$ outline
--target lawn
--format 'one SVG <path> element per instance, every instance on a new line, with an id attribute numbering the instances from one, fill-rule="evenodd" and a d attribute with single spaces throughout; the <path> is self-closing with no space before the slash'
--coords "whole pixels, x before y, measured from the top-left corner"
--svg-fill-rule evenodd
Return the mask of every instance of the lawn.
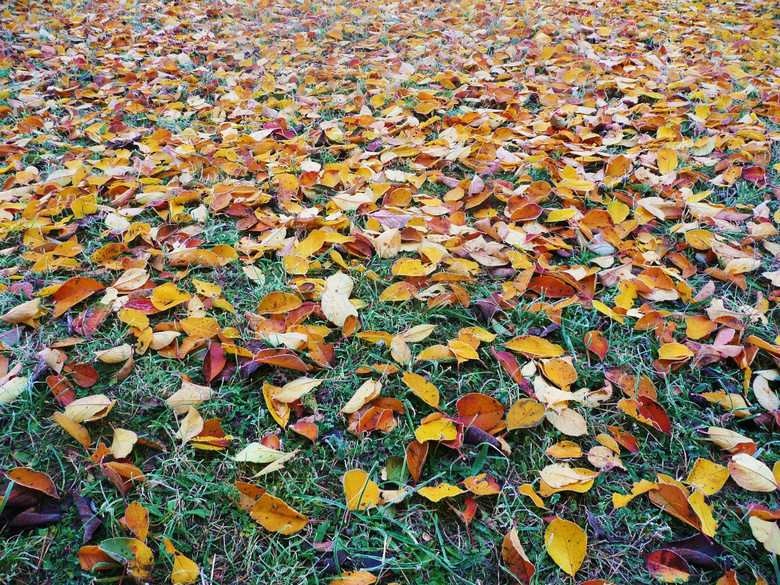
<path id="1" fill-rule="evenodd" d="M 780 6 L 769 0 L 712 2 L 639 0 L 320 2 L 302 0 L 15 1 L 0 9 L 0 583 L 132 583 L 400 585 L 503 584 L 780 583 L 780 397 Z"/>

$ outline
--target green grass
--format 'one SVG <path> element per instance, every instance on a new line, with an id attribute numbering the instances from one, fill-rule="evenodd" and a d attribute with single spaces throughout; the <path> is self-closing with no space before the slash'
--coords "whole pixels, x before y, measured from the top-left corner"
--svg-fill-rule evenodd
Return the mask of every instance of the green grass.
<path id="1" fill-rule="evenodd" d="M 542 552 L 543 516 L 559 513 L 586 527 L 586 510 L 592 511 L 612 541 L 591 542 L 597 553 L 588 556 L 583 572 L 617 580 L 625 574 L 642 575 L 637 551 L 647 553 L 690 531 L 640 499 L 612 513 L 610 493 L 629 491 L 631 480 L 652 479 L 657 471 L 684 478 L 696 457 L 718 457 L 695 433 L 698 427 L 717 423 L 723 412 L 714 407 L 701 410 L 674 389 L 712 385 L 714 378 L 687 369 L 662 383 L 650 368 L 644 336 L 614 324 L 604 328 L 612 350 L 605 366 L 630 364 L 633 371 L 654 377 L 663 404 L 676 422 L 671 439 L 625 419 L 608 407 L 589 413 L 592 435 L 609 424 L 622 424 L 639 438 L 644 448 L 638 456 L 624 456 L 629 472 L 616 470 L 603 474 L 589 494 L 549 498 L 550 511 L 541 510 L 515 491 L 519 485 L 536 482 L 537 471 L 553 461 L 543 451 L 555 442 L 566 438 L 547 426 L 509 433 L 513 451 L 508 456 L 487 447 L 464 447 L 462 456 L 445 447 L 431 448 L 423 483 L 456 482 L 477 472 L 489 472 L 505 486 L 499 496 L 479 498 L 479 512 L 471 527 L 473 548 L 463 527 L 444 503 L 427 505 L 413 495 L 407 504 L 358 513 L 345 511 L 340 476 L 346 468 L 365 468 L 383 489 L 394 489 L 410 483 L 380 480 L 380 470 L 393 458 L 400 458 L 413 435 L 415 421 L 432 410 L 407 393 L 397 376 L 386 379 L 384 395 L 401 397 L 409 413 L 390 434 L 359 439 L 345 432 L 339 411 L 362 380 L 351 372 L 362 362 L 389 361 L 389 351 L 353 338 L 337 343 L 337 368 L 327 373 L 327 392 L 319 404 L 321 440 L 314 446 L 290 432 L 281 433 L 285 450 L 300 449 L 299 455 L 280 472 L 263 479 L 262 486 L 316 520 L 307 536 L 280 537 L 261 531 L 247 515 L 229 504 L 235 494 L 230 482 L 247 478 L 260 469 L 257 465 L 232 463 L 227 453 L 206 453 L 178 445 L 173 436 L 178 424 L 161 400 L 179 385 L 178 372 L 198 378 L 198 361 L 190 358 L 177 365 L 153 355 L 138 360 L 135 372 L 117 388 L 107 384 L 109 367 L 102 368 L 101 381 L 89 392 L 106 392 L 119 401 L 110 418 L 115 424 L 143 430 L 166 445 L 169 451 L 161 456 L 138 447 L 134 459 L 147 472 L 147 480 L 128 499 L 142 502 L 150 511 L 154 539 L 167 535 L 183 553 L 222 578 L 207 582 L 229 582 L 241 575 L 252 575 L 253 582 L 330 582 L 321 569 L 335 555 L 316 553 L 311 542 L 328 542 L 348 555 L 341 570 L 357 567 L 369 557 L 385 555 L 384 573 L 402 583 L 474 583 L 484 579 L 505 580 L 496 552 L 497 536 L 518 518 L 521 537 L 539 569 L 539 582 L 559 582 L 560 574 Z M 122 534 L 118 521 L 126 505 L 96 472 L 77 462 L 86 454 L 72 446 L 62 452 L 63 432 L 47 418 L 53 409 L 40 381 L 31 395 L 11 405 L 11 435 L 5 438 L 3 465 L 25 465 L 48 472 L 58 484 L 99 502 L 104 534 Z M 436 323 L 435 342 L 455 337 L 459 328 L 478 324 L 471 313 L 460 307 L 439 307 L 422 316 L 416 300 L 389 310 L 378 301 L 379 287 L 369 279 L 358 279 L 355 295 L 371 305 L 364 315 L 364 328 L 396 333 L 422 322 Z M 216 397 L 201 408 L 203 417 L 219 416 L 239 446 L 278 431 L 259 394 L 259 380 L 229 382 L 217 387 Z M 421 368 L 441 390 L 444 411 L 453 412 L 456 399 L 470 392 L 484 392 L 508 405 L 520 397 L 518 389 L 483 350 L 487 368 L 432 364 Z M 563 330 L 572 344 L 580 377 L 577 387 L 597 387 L 601 364 L 588 365 L 582 339 L 586 331 L 606 324 L 595 314 L 575 306 L 565 312 L 562 330 L 552 335 L 552 340 L 564 344 Z M 61 524 L 35 532 L 41 543 L 55 543 L 41 561 L 41 568 L 82 580 L 75 553 L 53 555 L 59 541 L 79 542 L 80 522 L 72 509 Z M 745 503 L 744 492 L 732 486 L 718 495 L 719 542 L 752 542 L 748 529 L 733 507 Z M 9 539 L 0 566 L 6 576 L 29 574 L 31 540 Z M 77 348 L 80 360 L 124 332 L 108 326 L 98 337 Z M 737 565 L 771 574 L 770 568 L 744 549 L 735 549 Z M 538 316 L 518 310 L 509 315 L 521 334 L 537 324 Z M 109 443 L 113 432 L 109 424 L 92 427 L 94 438 Z M 771 505 L 771 498 L 751 495 L 749 499 Z M 767 434 L 750 432 L 760 442 L 772 440 Z M 475 296 L 489 292 L 479 285 L 470 287 Z M 766 450 L 765 459 L 770 466 L 778 456 Z M 715 367 L 713 372 L 728 377 L 730 371 Z M 412 345 L 416 351 L 434 341 Z M 593 439 L 579 441 L 586 450 Z M 32 343 L 16 351 L 33 351 Z M 155 570 L 165 574 L 163 562 Z"/>

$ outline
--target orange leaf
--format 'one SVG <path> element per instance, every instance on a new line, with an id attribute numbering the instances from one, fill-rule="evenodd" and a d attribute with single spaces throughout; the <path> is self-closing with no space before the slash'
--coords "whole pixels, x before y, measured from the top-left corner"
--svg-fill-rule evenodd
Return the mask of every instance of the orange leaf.
<path id="1" fill-rule="evenodd" d="M 53 298 L 55 302 L 55 307 L 51 317 L 57 318 L 73 306 L 97 292 L 105 289 L 105 286 L 93 279 L 85 277 L 76 277 L 70 279 L 61 285 L 54 293 Z"/>
<path id="2" fill-rule="evenodd" d="M 137 502 L 132 502 L 127 508 L 125 515 L 123 519 L 128 528 L 132 531 L 139 540 L 146 541 L 146 537 L 148 533 L 149 521 L 149 511 Z"/>
<path id="3" fill-rule="evenodd" d="M 518 581 L 524 585 L 530 585 L 532 579 L 536 571 L 535 567 L 529 560 L 520 542 L 516 528 L 512 528 L 504 538 L 502 546 L 502 556 L 505 564 L 510 572 Z"/>
<path id="4" fill-rule="evenodd" d="M 422 469 L 427 457 L 429 447 L 427 441 L 425 444 L 418 441 L 414 441 L 407 447 L 406 454 L 406 463 L 411 475 L 415 482 L 418 482 L 421 475 Z"/>
<path id="5" fill-rule="evenodd" d="M 42 472 L 38 472 L 28 468 L 18 467 L 9 471 L 5 474 L 8 479 L 23 487 L 34 490 L 49 496 L 59 499 L 56 487 L 50 477 L 46 474 Z"/>
<path id="6" fill-rule="evenodd" d="M 499 423 L 503 416 L 504 409 L 500 402 L 486 395 L 477 393 L 472 393 L 464 396 L 457 401 L 457 408 L 464 425 L 468 427 L 473 426 L 485 431 L 488 431 L 493 428 Z"/>
<path id="7" fill-rule="evenodd" d="M 250 512 L 251 517 L 269 531 L 276 532 L 286 535 L 291 535 L 303 529 L 308 522 L 308 518 L 292 508 L 282 500 L 265 493 L 256 501 Z"/>

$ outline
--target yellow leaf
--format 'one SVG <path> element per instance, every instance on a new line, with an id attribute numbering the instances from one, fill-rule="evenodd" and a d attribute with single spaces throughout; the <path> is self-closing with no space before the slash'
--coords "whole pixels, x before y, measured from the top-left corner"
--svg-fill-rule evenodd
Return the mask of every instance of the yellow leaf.
<path id="1" fill-rule="evenodd" d="M 552 457 L 559 459 L 577 458 L 582 456 L 582 450 L 580 446 L 571 441 L 561 441 L 548 448 L 545 452 Z"/>
<path id="2" fill-rule="evenodd" d="M 131 327 L 135 327 L 142 330 L 147 328 L 149 325 L 149 321 L 148 317 L 139 311 L 125 307 L 120 310 L 117 315 L 119 319 Z"/>
<path id="3" fill-rule="evenodd" d="M 463 483 L 467 490 L 478 496 L 487 495 L 494 495 L 500 493 L 501 488 L 496 481 L 485 473 L 482 473 L 475 476 L 465 478 Z"/>
<path id="4" fill-rule="evenodd" d="M 122 345 L 105 350 L 97 351 L 95 353 L 96 358 L 105 363 L 112 364 L 121 363 L 125 362 L 133 356 L 133 348 L 128 344 L 124 344 Z"/>
<path id="5" fill-rule="evenodd" d="M 607 211 L 616 225 L 623 221 L 627 217 L 630 212 L 630 208 L 624 203 L 618 200 L 614 200 L 607 205 Z"/>
<path id="6" fill-rule="evenodd" d="M 174 561 L 172 573 L 172 581 L 173 585 L 187 585 L 197 582 L 200 572 L 198 565 L 180 552 L 176 551 Z"/>
<path id="7" fill-rule="evenodd" d="M 659 172 L 664 175 L 673 171 L 677 168 L 678 162 L 678 158 L 676 152 L 670 149 L 665 148 L 658 151 L 658 164 Z"/>
<path id="8" fill-rule="evenodd" d="M 377 484 L 371 480 L 366 472 L 361 470 L 351 470 L 344 475 L 343 481 L 343 485 L 348 509 L 361 511 L 376 506 L 379 499 L 379 490 Z"/>
<path id="9" fill-rule="evenodd" d="M 260 463 L 265 464 L 274 462 L 282 458 L 286 455 L 284 452 L 268 447 L 258 442 L 253 442 L 248 445 L 233 457 L 235 461 L 243 462 Z"/>
<path id="10" fill-rule="evenodd" d="M 183 414 L 187 412 L 190 407 L 198 406 L 212 397 L 213 392 L 210 387 L 197 385 L 186 380 L 182 380 L 181 388 L 167 399 L 166 402 L 177 414 Z"/>
<path id="11" fill-rule="evenodd" d="M 531 335 L 524 335 L 515 338 L 504 344 L 508 348 L 529 358 L 533 359 L 558 357 L 564 353 L 563 348 L 540 337 Z"/>
<path id="12" fill-rule="evenodd" d="M 545 545 L 548 553 L 555 563 L 569 575 L 574 576 L 585 558 L 587 550 L 587 535 L 578 525 L 557 517 L 550 524 L 545 533 Z"/>
<path id="13" fill-rule="evenodd" d="M 780 555 L 780 527 L 776 521 L 772 522 L 756 517 L 750 517 L 749 523 L 755 539 L 762 543 L 767 551 L 776 555 Z"/>
<path id="14" fill-rule="evenodd" d="M 547 466 L 540 471 L 541 478 L 549 486 L 554 489 L 563 488 L 575 484 L 583 484 L 589 482 L 599 475 L 599 472 L 581 468 L 573 468 L 566 464 L 555 463 Z"/>
<path id="15" fill-rule="evenodd" d="M 695 463 L 685 482 L 708 496 L 712 495 L 718 492 L 729 478 L 729 471 L 727 467 L 715 463 L 706 459 L 698 458 Z"/>
<path id="16" fill-rule="evenodd" d="M 8 404 L 14 401 L 24 390 L 28 384 L 28 378 L 17 376 L 7 381 L 0 386 L 0 404 Z"/>
<path id="17" fill-rule="evenodd" d="M 365 331 L 357 334 L 358 338 L 367 342 L 376 344 L 383 343 L 389 346 L 393 339 L 392 335 L 386 332 L 378 331 Z"/>
<path id="18" fill-rule="evenodd" d="M 262 391 L 266 405 L 273 419 L 283 428 L 285 428 L 289 420 L 290 408 L 286 403 L 276 401 L 275 397 L 282 389 L 272 385 L 265 381 L 264 380 Z"/>
<path id="19" fill-rule="evenodd" d="M 434 271 L 436 268 L 436 264 L 423 264 L 420 260 L 407 258 L 402 258 L 395 262 L 392 268 L 392 274 L 396 276 L 415 277 L 426 276 Z"/>
<path id="20" fill-rule="evenodd" d="M 16 306 L 3 315 L 0 319 L 8 323 L 16 324 L 23 323 L 35 328 L 38 326 L 37 319 L 45 313 L 40 307 L 41 298 L 37 298 Z"/>
<path id="21" fill-rule="evenodd" d="M 341 576 L 331 580 L 330 585 L 371 585 L 377 581 L 377 577 L 366 571 L 356 571 L 354 572 L 344 572 Z"/>
<path id="22" fill-rule="evenodd" d="M 447 483 L 442 483 L 436 486 L 427 486 L 419 489 L 418 494 L 433 502 L 437 502 L 445 498 L 456 496 L 464 492 L 463 490 L 457 487 Z"/>
<path id="23" fill-rule="evenodd" d="M 284 269 L 288 274 L 295 275 L 304 275 L 308 272 L 310 265 L 309 259 L 294 255 L 288 255 L 283 258 L 282 265 Z"/>
<path id="24" fill-rule="evenodd" d="M 561 412 L 549 411 L 545 413 L 546 419 L 551 422 L 557 430 L 566 435 L 576 437 L 587 434 L 587 422 L 581 414 L 569 407 L 561 409 Z"/>
<path id="25" fill-rule="evenodd" d="M 568 188 L 574 191 L 585 192 L 593 190 L 596 186 L 596 183 L 589 181 L 578 179 L 565 178 L 561 182 L 561 186 Z"/>
<path id="26" fill-rule="evenodd" d="M 427 404 L 438 409 L 439 401 L 439 392 L 437 388 L 420 375 L 412 373 L 405 373 L 403 377 L 403 381 L 411 391 Z"/>
<path id="27" fill-rule="evenodd" d="M 702 528 L 701 529 L 703 533 L 711 537 L 715 536 L 716 531 L 718 524 L 712 514 L 713 506 L 706 503 L 704 494 L 700 492 L 695 492 L 688 497 L 689 504 L 700 520 Z"/>
<path id="28" fill-rule="evenodd" d="M 541 497 L 534 491 L 533 487 L 529 484 L 524 484 L 519 487 L 518 490 L 519 493 L 530 497 L 536 506 L 543 509 L 548 509 L 545 505 Z"/>
<path id="29" fill-rule="evenodd" d="M 145 542 L 148 534 L 149 520 L 149 513 L 147 509 L 143 507 L 138 501 L 131 503 L 127 508 L 123 521 L 127 526 L 135 535 L 138 539 Z"/>
<path id="30" fill-rule="evenodd" d="M 63 414 L 74 422 L 79 423 L 94 421 L 105 416 L 115 403 L 104 395 L 93 395 L 74 400 L 66 407 Z"/>
<path id="31" fill-rule="evenodd" d="M 723 449 L 732 453 L 736 453 L 745 446 L 751 445 L 755 445 L 751 439 L 734 431 L 720 427 L 710 426 L 706 433 L 711 441 Z"/>
<path id="32" fill-rule="evenodd" d="M 441 345 L 434 345 L 422 351 L 417 357 L 417 361 L 440 361 L 457 359 L 454 353 L 449 347 Z"/>
<path id="33" fill-rule="evenodd" d="M 216 319 L 208 317 L 189 317 L 179 321 L 179 324 L 186 334 L 197 339 L 203 339 L 207 340 L 219 335 L 221 329 Z"/>
<path id="34" fill-rule="evenodd" d="M 552 223 L 556 222 L 570 219 L 576 215 L 577 211 L 575 208 L 567 208 L 565 209 L 557 209 L 552 211 L 548 216 L 546 221 Z"/>
<path id="35" fill-rule="evenodd" d="M 384 302 L 402 302 L 411 299 L 413 295 L 412 290 L 406 282 L 399 282 L 390 286 L 381 293 L 379 299 Z"/>
<path id="36" fill-rule="evenodd" d="M 476 350 L 466 343 L 459 340 L 450 340 L 447 346 L 456 357 L 459 363 L 460 363 L 473 359 L 479 360 L 479 356 Z"/>
<path id="37" fill-rule="evenodd" d="M 481 342 L 485 342 L 489 343 L 495 340 L 497 335 L 489 332 L 482 328 L 478 327 L 467 327 L 459 330 L 459 335 L 465 334 L 470 334 L 477 338 Z"/>
<path id="38" fill-rule="evenodd" d="M 545 410 L 544 405 L 532 398 L 526 398 L 518 401 L 511 407 L 506 417 L 507 429 L 512 430 L 520 428 L 529 428 L 537 426 L 544 420 Z"/>
<path id="39" fill-rule="evenodd" d="M 170 309 L 182 303 L 190 300 L 191 296 L 187 293 L 181 290 L 173 283 L 166 283 L 155 288 L 151 295 L 150 299 L 155 308 L 161 311 Z"/>
<path id="40" fill-rule="evenodd" d="M 737 417 L 742 418 L 747 417 L 751 415 L 750 406 L 741 394 L 733 393 L 728 393 L 722 390 L 711 392 L 703 392 L 700 396 L 708 401 L 721 407 L 727 410 Z"/>
<path id="41" fill-rule="evenodd" d="M 320 385 L 325 380 L 302 377 L 285 384 L 280 390 L 274 394 L 273 399 L 279 402 L 288 403 L 295 402 Z"/>
<path id="42" fill-rule="evenodd" d="M 309 235 L 295 247 L 295 255 L 305 258 L 309 258 L 313 254 L 320 250 L 326 240 L 327 233 L 322 230 L 314 230 L 309 233 Z"/>
<path id="43" fill-rule="evenodd" d="M 457 439 L 457 427 L 450 419 L 440 418 L 439 419 L 425 423 L 415 430 L 416 440 L 422 443 L 433 440 L 440 441 L 447 441 Z"/>
<path id="44" fill-rule="evenodd" d="M 197 294 L 201 295 L 206 297 L 213 298 L 219 297 L 222 291 L 220 286 L 197 279 L 192 279 L 192 283 L 195 287 Z"/>
<path id="45" fill-rule="evenodd" d="M 674 361 L 685 359 L 693 356 L 694 354 L 689 348 L 684 345 L 677 343 L 667 343 L 660 347 L 659 352 L 659 359 L 670 360 L 676 360 Z"/>
<path id="46" fill-rule="evenodd" d="M 71 419 L 61 412 L 56 412 L 50 417 L 75 439 L 86 448 L 89 448 L 91 441 L 91 436 L 85 427 Z"/>
<path id="47" fill-rule="evenodd" d="M 291 452 L 282 454 L 282 456 L 272 462 L 252 477 L 259 477 L 267 475 L 276 471 L 283 469 L 285 464 L 298 455 L 299 450 L 297 449 Z"/>
<path id="48" fill-rule="evenodd" d="M 402 366 L 407 366 L 412 360 L 412 354 L 406 342 L 403 333 L 392 338 L 390 345 L 391 357 L 397 363 Z"/>
<path id="49" fill-rule="evenodd" d="M 624 317 L 620 314 L 603 303 L 597 300 L 593 300 L 592 304 L 595 309 L 619 323 L 624 323 Z"/>
<path id="50" fill-rule="evenodd" d="M 411 328 L 402 335 L 407 343 L 413 343 L 421 341 L 425 339 L 435 330 L 436 325 L 424 324 L 422 325 L 418 325 Z"/>
<path id="51" fill-rule="evenodd" d="M 625 495 L 617 493 L 612 493 L 612 500 L 614 508 L 618 509 L 626 506 L 629 502 L 633 500 L 635 496 L 630 494 Z"/>
<path id="52" fill-rule="evenodd" d="M 373 380 L 366 380 L 358 389 L 348 402 L 340 411 L 345 414 L 351 414 L 357 412 L 367 403 L 377 398 L 380 394 L 382 387 L 381 382 Z"/>
<path id="53" fill-rule="evenodd" d="M 261 300 L 257 309 L 257 313 L 261 315 L 286 313 L 298 308 L 302 305 L 302 301 L 297 297 L 293 295 L 277 291 L 267 295 Z"/>

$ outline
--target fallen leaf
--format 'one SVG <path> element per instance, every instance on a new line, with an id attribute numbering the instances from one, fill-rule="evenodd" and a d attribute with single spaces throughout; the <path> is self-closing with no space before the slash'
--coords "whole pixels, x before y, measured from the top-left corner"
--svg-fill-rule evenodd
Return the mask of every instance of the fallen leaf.
<path id="1" fill-rule="evenodd" d="M 556 517 L 550 524 L 545 533 L 545 546 L 548 553 L 556 564 L 565 572 L 573 577 L 585 559 L 587 548 L 587 536 L 581 528 L 572 522 Z"/>

